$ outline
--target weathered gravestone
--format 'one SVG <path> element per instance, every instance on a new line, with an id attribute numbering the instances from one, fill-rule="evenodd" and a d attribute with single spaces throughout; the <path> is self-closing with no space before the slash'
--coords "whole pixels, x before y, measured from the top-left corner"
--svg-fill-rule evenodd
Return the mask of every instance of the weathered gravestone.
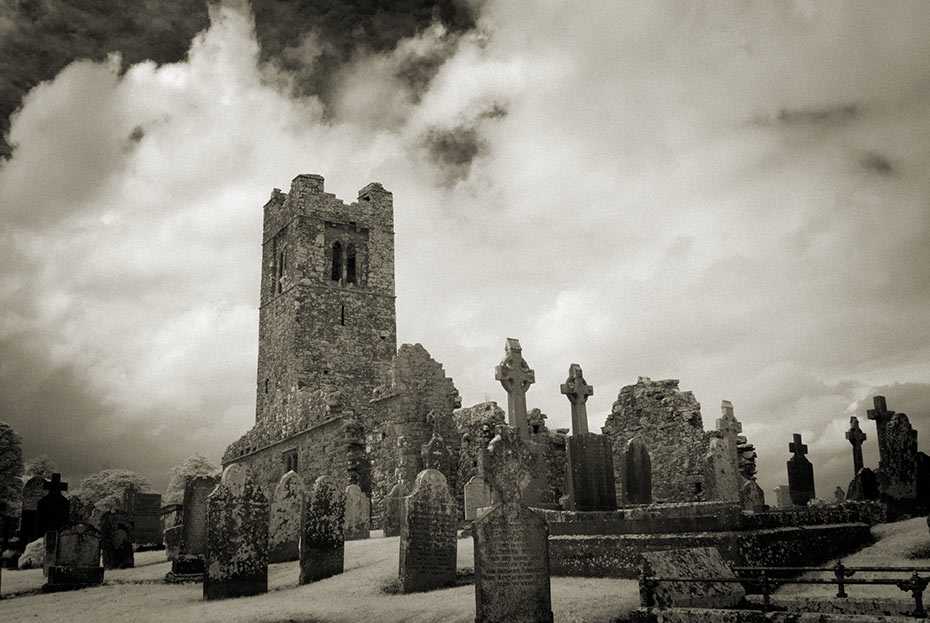
<path id="1" fill-rule="evenodd" d="M 182 518 L 178 551 L 172 561 L 172 569 L 166 576 L 167 582 L 197 582 L 202 581 L 207 543 L 207 497 L 216 486 L 218 478 L 208 476 L 186 477 L 182 514 Z"/>
<path id="2" fill-rule="evenodd" d="M 623 503 L 627 505 L 652 504 L 652 473 L 650 456 L 647 447 L 640 438 L 636 437 L 627 442 L 623 456 Z"/>
<path id="3" fill-rule="evenodd" d="M 367 539 L 371 536 L 369 526 L 370 520 L 370 502 L 358 484 L 349 484 L 345 492 L 345 515 L 344 536 L 345 540 L 356 540 Z"/>
<path id="4" fill-rule="evenodd" d="M 343 532 L 345 507 L 344 494 L 337 489 L 332 479 L 327 476 L 320 476 L 313 484 L 308 494 L 305 495 L 301 513 L 300 568 L 299 584 L 303 585 L 315 581 L 324 579 L 343 572 L 344 562 L 344 536 Z"/>
<path id="5" fill-rule="evenodd" d="M 43 497 L 46 487 L 46 480 L 39 476 L 33 476 L 24 483 L 22 490 L 22 508 L 20 522 L 20 537 L 21 541 L 24 545 L 44 536 L 44 533 L 39 533 L 37 527 L 37 505 L 39 500 Z"/>
<path id="6" fill-rule="evenodd" d="M 112 510 L 103 513 L 100 522 L 101 542 L 103 565 L 105 569 L 118 569 L 134 567 L 133 535 L 133 527 L 126 511 Z"/>
<path id="7" fill-rule="evenodd" d="M 133 529 L 133 540 L 137 547 L 157 547 L 162 541 L 161 510 L 161 493 L 145 493 L 138 491 L 135 487 L 131 486 L 124 490 L 122 500 L 122 506 L 128 517 Z"/>
<path id="8" fill-rule="evenodd" d="M 232 464 L 224 470 L 221 481 L 208 497 L 208 523 L 203 590 L 203 599 L 210 600 L 255 595 L 267 592 L 268 584 L 268 556 L 269 510 L 267 499 L 259 486 L 255 483 L 251 470 L 243 464 Z"/>
<path id="9" fill-rule="evenodd" d="M 305 490 L 304 482 L 296 472 L 292 470 L 282 476 L 275 489 L 270 507 L 269 548 L 269 562 L 274 563 L 299 560 L 299 545 L 301 514 L 301 505 Z"/>
<path id="10" fill-rule="evenodd" d="M 851 443 L 853 450 L 854 476 L 863 468 L 862 444 L 867 439 L 867 435 L 860 429 L 857 417 L 853 416 L 850 419 L 850 427 L 845 434 L 846 439 Z"/>
<path id="11" fill-rule="evenodd" d="M 715 437 L 710 439 L 708 451 L 705 458 L 705 472 L 704 476 L 706 501 L 739 502 L 743 483 L 743 479 L 739 472 L 735 454 L 726 439 Z"/>
<path id="12" fill-rule="evenodd" d="M 413 491 L 405 500 L 400 539 L 399 576 L 401 591 L 405 593 L 431 590 L 454 585 L 456 577 L 457 529 L 457 509 L 443 474 L 436 469 L 427 469 L 418 474 Z"/>
<path id="13" fill-rule="evenodd" d="M 181 537 L 183 526 L 179 524 L 166 529 L 163 534 L 163 542 L 166 553 L 166 558 L 171 561 L 175 559 L 180 550 L 181 542 Z"/>
<path id="14" fill-rule="evenodd" d="M 532 479 L 533 458 L 514 426 L 499 426 L 496 435 L 485 452 L 485 469 L 489 482 L 501 501 L 473 523 L 475 569 L 476 623 L 549 623 L 553 622 L 549 575 L 548 528 L 544 519 L 522 503 L 523 492 Z"/>
<path id="15" fill-rule="evenodd" d="M 867 412 L 868 418 L 876 421 L 876 426 L 879 451 L 879 467 L 878 482 L 882 499 L 895 503 L 912 503 L 917 495 L 916 467 L 917 453 L 917 433 L 910 424 L 907 415 L 886 409 L 885 396 L 874 396 L 873 401 L 875 408 Z"/>
<path id="16" fill-rule="evenodd" d="M 776 507 L 783 509 L 793 507 L 788 485 L 779 485 L 775 487 L 774 491 L 776 498 Z"/>
<path id="17" fill-rule="evenodd" d="M 764 493 L 755 480 L 746 480 L 743 485 L 740 494 L 740 503 L 743 510 L 753 512 L 761 512 L 765 510 Z"/>
<path id="18" fill-rule="evenodd" d="M 846 500 L 846 495 L 841 486 L 837 486 L 834 491 L 834 496 L 836 504 L 843 504 Z"/>
<path id="19" fill-rule="evenodd" d="M 53 473 L 51 480 L 42 485 L 48 493 L 37 502 L 36 528 L 39 536 L 43 535 L 49 531 L 55 531 L 64 527 L 69 523 L 70 515 L 70 502 L 61 493 L 68 490 L 68 483 L 62 482 L 60 473 Z"/>
<path id="20" fill-rule="evenodd" d="M 101 532 L 88 523 L 79 523 L 61 529 L 57 533 L 49 531 L 46 538 L 54 541 L 53 547 L 47 549 L 47 555 L 51 554 L 48 567 L 48 582 L 41 588 L 45 592 L 50 592 L 79 589 L 103 583 L 104 569 L 100 566 L 101 544 Z"/>
<path id="21" fill-rule="evenodd" d="M 583 377 L 583 372 L 579 364 L 571 364 L 566 382 L 561 385 L 560 390 L 571 402 L 572 434 L 566 439 L 565 510 L 588 511 L 605 511 L 616 510 L 617 505 L 612 446 L 609 437 L 588 432 L 586 405 L 587 398 L 593 394 L 593 387 L 587 384 Z"/>
<path id="22" fill-rule="evenodd" d="M 808 502 L 816 497 L 812 464 L 804 456 L 807 452 L 807 446 L 801 442 L 801 434 L 793 434 L 794 441 L 789 444 L 789 449 L 794 455 L 787 463 L 789 495 L 793 504 L 799 506 L 806 506 Z"/>
<path id="23" fill-rule="evenodd" d="M 705 608 L 724 609 L 739 606 L 745 595 L 745 591 L 739 582 L 658 582 L 650 591 L 641 585 L 642 605 L 647 607 L 670 608 Z M 717 549 L 713 547 L 645 552 L 642 554 L 645 576 L 659 577 L 696 578 L 708 577 L 713 578 L 732 578 L 736 577 Z"/>
<path id="24" fill-rule="evenodd" d="M 492 490 L 483 472 L 479 470 L 479 473 L 474 475 L 464 487 L 464 516 L 467 521 L 474 521 L 477 516 L 478 509 L 492 506 L 493 502 L 493 495 Z"/>
<path id="25" fill-rule="evenodd" d="M 879 500 L 880 494 L 877 478 L 873 470 L 867 467 L 863 467 L 856 475 L 847 489 L 847 499 L 853 501 L 858 501 Z"/>
<path id="26" fill-rule="evenodd" d="M 401 516 L 403 505 L 403 500 L 409 492 L 406 487 L 403 481 L 399 481 L 382 499 L 382 510 L 381 519 L 384 536 L 387 537 L 398 536 L 400 532 Z"/>

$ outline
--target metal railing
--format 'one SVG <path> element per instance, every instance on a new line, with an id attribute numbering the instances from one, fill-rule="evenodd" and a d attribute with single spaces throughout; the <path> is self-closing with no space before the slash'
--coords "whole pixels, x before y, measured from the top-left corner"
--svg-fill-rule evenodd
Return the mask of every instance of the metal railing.
<path id="1" fill-rule="evenodd" d="M 654 606 L 655 600 L 654 592 L 659 582 L 703 582 L 740 583 L 749 588 L 756 588 L 763 598 L 763 610 L 771 610 L 771 593 L 782 584 L 814 584 L 827 585 L 832 584 L 837 586 L 836 598 L 848 598 L 845 588 L 850 585 L 884 585 L 895 586 L 901 590 L 910 593 L 915 605 L 913 616 L 923 618 L 928 616 L 923 604 L 923 592 L 930 582 L 930 567 L 848 567 L 840 563 L 830 567 L 732 567 L 737 576 L 728 578 L 712 577 L 677 577 L 648 575 L 644 566 L 639 579 L 642 604 L 648 607 Z M 886 578 L 852 578 L 857 572 L 886 573 L 908 573 L 912 575 L 904 579 Z M 806 572 L 833 572 L 834 578 L 809 578 L 783 577 L 775 574 L 805 573 Z"/>

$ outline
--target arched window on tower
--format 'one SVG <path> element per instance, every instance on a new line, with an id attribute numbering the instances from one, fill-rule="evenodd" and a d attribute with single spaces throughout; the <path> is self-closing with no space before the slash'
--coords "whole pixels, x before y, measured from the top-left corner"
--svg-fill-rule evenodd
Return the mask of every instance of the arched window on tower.
<path id="1" fill-rule="evenodd" d="M 275 279 L 275 293 L 281 293 L 283 289 L 283 279 L 285 275 L 286 259 L 286 247 L 279 252 L 277 259 L 277 263 Z"/>
<path id="2" fill-rule="evenodd" d="M 332 251 L 332 261 L 331 280 L 337 282 L 341 281 L 342 275 L 342 244 L 338 241 L 333 244 Z"/>
<path id="3" fill-rule="evenodd" d="M 354 245 L 348 243 L 346 250 L 346 282 L 352 284 L 356 283 L 356 253 Z"/>

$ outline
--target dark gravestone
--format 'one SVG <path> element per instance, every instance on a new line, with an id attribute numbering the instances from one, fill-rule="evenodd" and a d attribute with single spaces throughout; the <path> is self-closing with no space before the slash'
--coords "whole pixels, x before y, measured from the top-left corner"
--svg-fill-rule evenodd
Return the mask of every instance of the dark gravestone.
<path id="1" fill-rule="evenodd" d="M 103 580 L 104 570 L 100 565 L 101 543 L 101 532 L 86 522 L 61 528 L 57 533 L 49 531 L 46 538 L 55 540 L 54 546 L 50 550 L 52 557 L 48 567 L 48 583 L 41 588 L 45 592 L 51 592 L 78 589 L 101 584 Z"/>
<path id="2" fill-rule="evenodd" d="M 302 516 L 300 548 L 300 569 L 299 584 L 303 585 L 315 581 L 324 579 L 343 572 L 344 564 L 344 494 L 338 490 L 330 477 L 321 475 L 313 484 L 302 505 Z"/>
<path id="3" fill-rule="evenodd" d="M 876 422 L 879 456 L 879 486 L 882 498 L 893 503 L 911 502 L 917 497 L 916 466 L 917 442 L 917 432 L 913 430 L 906 415 L 887 409 L 885 396 L 873 396 L 874 409 L 866 411 L 868 418 Z"/>
<path id="4" fill-rule="evenodd" d="M 37 526 L 37 509 L 38 501 L 44 496 L 46 488 L 46 480 L 39 476 L 33 476 L 24 483 L 22 491 L 22 509 L 20 521 L 20 538 L 23 546 L 44 536 L 44 533 L 39 533 Z"/>
<path id="5" fill-rule="evenodd" d="M 399 576 L 401 591 L 405 593 L 426 591 L 454 585 L 456 577 L 457 530 L 457 509 L 442 472 L 434 469 L 427 469 L 418 474 L 413 491 L 405 500 L 400 539 Z"/>
<path id="6" fill-rule="evenodd" d="M 381 517 L 384 536 L 387 537 L 398 536 L 400 532 L 401 515 L 403 507 L 403 500 L 409 492 L 403 482 L 399 481 L 382 499 L 382 513 Z"/>
<path id="7" fill-rule="evenodd" d="M 155 493 L 143 493 L 130 486 L 123 492 L 123 506 L 133 527 L 133 538 L 137 547 L 150 547 L 159 545 L 162 541 L 161 512 L 161 494 Z"/>
<path id="8" fill-rule="evenodd" d="M 495 437 L 486 449 L 484 464 L 489 483 L 501 501 L 473 523 L 475 570 L 476 623 L 551 623 L 553 619 L 549 575 L 548 526 L 541 516 L 523 504 L 521 496 L 532 476 L 532 455 L 515 429 L 509 426 L 499 426 Z"/>
<path id="9" fill-rule="evenodd" d="M 806 506 L 808 502 L 816 497 L 812 464 L 804 456 L 807 452 L 807 446 L 801 442 L 801 434 L 793 434 L 794 441 L 789 444 L 789 449 L 794 455 L 787 463 L 789 494 L 793 504 L 799 506 Z"/>
<path id="10" fill-rule="evenodd" d="M 361 540 L 370 538 L 370 503 L 368 498 L 357 484 L 349 484 L 345 492 L 345 515 L 344 536 L 345 540 Z"/>
<path id="11" fill-rule="evenodd" d="M 916 457 L 917 489 L 917 496 L 923 510 L 927 510 L 930 506 L 930 457 L 922 452 L 918 452 Z"/>
<path id="12" fill-rule="evenodd" d="M 628 505 L 637 504 L 652 504 L 652 477 L 651 462 L 647 446 L 637 436 L 635 438 L 629 440 L 624 451 L 623 480 L 623 502 Z"/>
<path id="13" fill-rule="evenodd" d="M 855 501 L 859 501 L 878 500 L 880 496 L 876 474 L 870 468 L 864 467 L 857 473 L 855 478 L 851 481 L 846 494 L 848 500 Z"/>
<path id="14" fill-rule="evenodd" d="M 70 515 L 70 501 L 62 495 L 62 491 L 67 491 L 69 485 L 61 480 L 61 474 L 55 473 L 50 481 L 45 483 L 46 495 L 37 502 L 36 530 L 39 535 L 43 535 L 49 531 L 56 531 L 64 527 L 69 523 Z"/>
<path id="15" fill-rule="evenodd" d="M 846 439 L 851 443 L 853 451 L 854 477 L 863 467 L 862 444 L 867 439 L 867 435 L 860 429 L 857 417 L 853 416 L 850 419 L 850 428 L 845 434 Z"/>
<path id="16" fill-rule="evenodd" d="M 270 505 L 269 548 L 269 562 L 274 563 L 299 560 L 299 545 L 301 514 L 301 505 L 305 491 L 304 481 L 293 469 L 281 477 L 275 489 L 273 498 Z"/>
<path id="17" fill-rule="evenodd" d="M 201 581 L 207 542 L 207 497 L 216 486 L 218 478 L 209 476 L 186 477 L 182 514 L 180 543 L 178 552 L 172 561 L 172 570 L 165 578 L 169 582 Z"/>
<path id="18" fill-rule="evenodd" d="M 113 510 L 103 513 L 100 524 L 103 565 L 105 569 L 118 569 L 134 567 L 133 535 L 133 527 L 127 513 L 123 511 Z"/>
<path id="19" fill-rule="evenodd" d="M 267 498 L 256 483 L 248 467 L 241 464 L 232 464 L 225 469 L 220 483 L 208 497 L 208 523 L 203 590 L 204 601 L 261 594 L 268 591 L 268 556 L 269 510 Z"/>

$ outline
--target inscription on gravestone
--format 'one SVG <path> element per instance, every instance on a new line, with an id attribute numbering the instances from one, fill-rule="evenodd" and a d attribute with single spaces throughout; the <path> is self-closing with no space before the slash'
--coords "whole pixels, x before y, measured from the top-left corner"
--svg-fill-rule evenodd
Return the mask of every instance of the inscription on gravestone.
<path id="1" fill-rule="evenodd" d="M 437 469 L 427 469 L 418 474 L 413 492 L 406 497 L 400 539 L 399 576 L 402 593 L 425 591 L 454 585 L 456 577 L 456 555 L 457 551 L 456 534 L 456 505 L 449 492 L 445 477 Z"/>

